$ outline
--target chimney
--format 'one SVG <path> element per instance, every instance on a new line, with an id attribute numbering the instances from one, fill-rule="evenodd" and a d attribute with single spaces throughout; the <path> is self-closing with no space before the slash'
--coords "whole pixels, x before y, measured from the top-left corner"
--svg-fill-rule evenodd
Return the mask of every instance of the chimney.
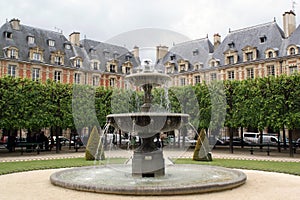
<path id="1" fill-rule="evenodd" d="M 161 46 L 157 46 L 156 51 L 156 60 L 159 60 L 163 58 L 168 52 L 168 47 L 167 46 L 163 46 L 159 45 Z"/>
<path id="2" fill-rule="evenodd" d="M 217 32 L 216 35 L 215 33 L 213 37 L 214 39 L 214 49 L 216 49 L 221 43 L 221 37 Z"/>
<path id="3" fill-rule="evenodd" d="M 69 37 L 70 42 L 74 45 L 79 46 L 80 46 L 80 33 L 78 32 L 74 32 L 70 34 Z"/>
<path id="4" fill-rule="evenodd" d="M 285 12 L 283 15 L 283 27 L 285 35 L 286 39 L 287 38 L 295 31 L 296 27 L 296 19 L 295 15 L 296 16 L 294 12 L 292 11 L 288 11 L 290 12 Z"/>
<path id="5" fill-rule="evenodd" d="M 135 58 L 139 58 L 139 47 L 138 46 L 134 46 L 133 51 L 132 49 L 132 54 L 133 54 Z"/>
<path id="6" fill-rule="evenodd" d="M 10 23 L 13 29 L 16 30 L 20 30 L 20 20 L 18 19 L 13 18 L 15 19 L 10 20 Z"/>

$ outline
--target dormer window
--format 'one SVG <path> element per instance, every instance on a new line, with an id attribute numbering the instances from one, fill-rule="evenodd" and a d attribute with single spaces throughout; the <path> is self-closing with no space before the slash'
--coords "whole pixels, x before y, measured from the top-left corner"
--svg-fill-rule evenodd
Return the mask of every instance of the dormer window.
<path id="1" fill-rule="evenodd" d="M 35 48 L 30 48 L 29 56 L 30 60 L 42 62 L 44 61 L 43 54 L 44 51 L 38 47 L 33 47 Z"/>
<path id="2" fill-rule="evenodd" d="M 243 61 L 246 62 L 252 61 L 257 59 L 257 48 L 255 47 L 249 46 L 247 46 L 242 49 L 243 53 Z"/>
<path id="3" fill-rule="evenodd" d="M 110 64 L 109 71 L 113 73 L 117 72 L 116 71 L 116 65 L 112 64 Z"/>
<path id="4" fill-rule="evenodd" d="M 62 65 L 62 57 L 60 56 L 55 56 L 54 59 L 55 64 L 58 65 Z"/>
<path id="5" fill-rule="evenodd" d="M 41 59 L 41 54 L 39 53 L 34 52 L 33 55 L 33 60 L 38 61 L 42 60 Z"/>
<path id="6" fill-rule="evenodd" d="M 260 37 L 260 43 L 265 43 L 267 39 L 268 38 L 264 35 L 265 36 Z"/>
<path id="7" fill-rule="evenodd" d="M 8 31 L 4 32 L 4 37 L 8 39 L 12 39 L 12 32 L 6 32 Z"/>
<path id="8" fill-rule="evenodd" d="M 9 58 L 14 59 L 18 59 L 18 52 L 19 50 L 15 47 L 9 46 L 11 47 L 5 47 L 4 50 L 6 53 L 6 57 Z"/>
<path id="9" fill-rule="evenodd" d="M 227 59 L 227 63 L 230 64 L 234 64 L 234 56 L 228 56 Z"/>
<path id="10" fill-rule="evenodd" d="M 231 48 L 235 48 L 235 46 L 234 42 L 232 42 L 228 44 L 228 47 Z"/>
<path id="11" fill-rule="evenodd" d="M 75 58 L 75 67 L 80 68 L 81 66 L 81 59 L 77 58 L 76 60 Z"/>
<path id="12" fill-rule="evenodd" d="M 56 52 L 51 52 L 51 58 L 50 56 L 51 61 L 49 61 L 53 64 L 58 65 L 64 65 L 64 52 L 58 51 Z"/>
<path id="13" fill-rule="evenodd" d="M 133 57 L 130 55 L 126 55 L 125 58 L 126 61 L 131 61 L 129 60 Z"/>
<path id="14" fill-rule="evenodd" d="M 48 46 L 53 47 L 55 46 L 55 41 L 53 40 L 48 40 Z"/>
<path id="15" fill-rule="evenodd" d="M 28 44 L 34 44 L 35 42 L 35 38 L 32 36 L 28 36 L 27 41 L 28 39 Z"/>
<path id="16" fill-rule="evenodd" d="M 295 55 L 295 51 L 296 53 L 295 48 L 292 47 L 292 49 L 291 47 L 289 51 L 290 55 Z"/>
<path id="17" fill-rule="evenodd" d="M 98 62 L 93 62 L 93 68 L 94 70 L 98 70 Z"/>
<path id="18" fill-rule="evenodd" d="M 274 56 L 272 51 L 269 51 L 268 54 L 268 58 L 273 58 Z"/>
<path id="19" fill-rule="evenodd" d="M 246 60 L 248 61 L 252 61 L 253 59 L 253 52 L 249 52 L 247 53 L 246 54 Z"/>
<path id="20" fill-rule="evenodd" d="M 176 59 L 176 55 L 172 54 L 170 57 L 171 60 L 175 60 Z"/>
<path id="21" fill-rule="evenodd" d="M 71 45 L 70 44 L 66 44 L 64 45 L 65 49 L 70 50 L 71 49 Z"/>
<path id="22" fill-rule="evenodd" d="M 193 51 L 193 56 L 195 56 L 199 54 L 199 52 L 198 48 Z"/>

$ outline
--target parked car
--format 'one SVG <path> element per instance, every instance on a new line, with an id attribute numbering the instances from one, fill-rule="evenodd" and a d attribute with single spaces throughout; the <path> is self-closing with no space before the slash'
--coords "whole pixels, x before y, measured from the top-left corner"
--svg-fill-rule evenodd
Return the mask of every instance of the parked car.
<path id="1" fill-rule="evenodd" d="M 296 141 L 296 147 L 300 147 L 300 139 L 299 137 Z"/>
<path id="2" fill-rule="evenodd" d="M 58 136 L 60 143 L 62 146 L 68 146 L 70 144 L 70 140 L 67 138 L 63 136 Z M 56 143 L 56 136 L 53 136 L 54 146 Z M 71 146 L 75 146 L 73 145 L 75 144 L 73 140 L 71 142 Z M 51 137 L 47 138 L 49 139 L 49 144 L 51 144 Z"/>

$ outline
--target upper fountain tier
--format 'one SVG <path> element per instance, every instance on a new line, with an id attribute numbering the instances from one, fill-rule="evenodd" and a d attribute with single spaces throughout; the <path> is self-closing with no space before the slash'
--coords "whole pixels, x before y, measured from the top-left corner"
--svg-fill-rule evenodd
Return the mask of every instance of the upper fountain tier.
<path id="1" fill-rule="evenodd" d="M 138 71 L 140 71 L 140 72 L 129 75 L 126 76 L 125 79 L 126 80 L 130 82 L 132 84 L 136 86 L 141 86 L 149 84 L 155 87 L 156 86 L 164 85 L 169 81 L 171 80 L 170 76 L 167 75 L 162 73 L 157 72 L 153 67 L 151 60 L 147 59 L 144 59 L 142 63 L 142 69 Z"/>

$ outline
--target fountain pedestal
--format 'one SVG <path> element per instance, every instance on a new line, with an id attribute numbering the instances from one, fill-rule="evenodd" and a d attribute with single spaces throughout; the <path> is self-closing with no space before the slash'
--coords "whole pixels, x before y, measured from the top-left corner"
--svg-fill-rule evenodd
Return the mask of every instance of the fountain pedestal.
<path id="1" fill-rule="evenodd" d="M 165 174 L 165 168 L 163 154 L 162 150 L 158 150 L 156 151 L 144 153 L 140 152 L 134 152 L 133 158 L 132 161 L 132 176 L 141 177 L 153 177 L 164 176 Z"/>
<path id="2" fill-rule="evenodd" d="M 158 148 L 154 142 L 155 134 L 154 136 L 145 138 L 142 138 L 142 143 L 140 147 L 134 151 L 132 162 L 132 175 L 137 177 L 153 177 L 164 176 L 165 174 L 165 168 L 163 155 L 163 151 L 159 148 Z"/>

